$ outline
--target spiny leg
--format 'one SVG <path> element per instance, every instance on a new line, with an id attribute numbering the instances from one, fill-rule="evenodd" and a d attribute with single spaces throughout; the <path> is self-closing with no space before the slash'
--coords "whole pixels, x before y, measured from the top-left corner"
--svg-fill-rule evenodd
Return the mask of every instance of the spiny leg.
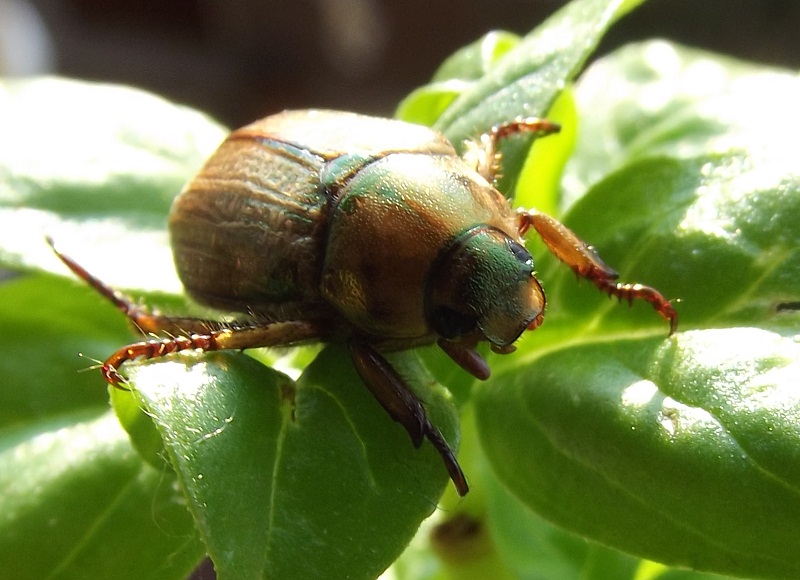
<path id="1" fill-rule="evenodd" d="M 479 140 L 467 142 L 467 151 L 464 158 L 486 180 L 491 184 L 497 178 L 500 164 L 500 158 L 499 145 L 500 141 L 514 135 L 525 133 L 530 133 L 538 137 L 560 132 L 560 125 L 547 120 L 534 117 L 521 118 L 495 126 L 487 133 L 480 136 Z"/>
<path id="2" fill-rule="evenodd" d="M 129 318 L 143 333 L 171 335 L 167 338 L 139 342 L 121 348 L 108 357 L 102 366 L 101 371 L 105 379 L 114 386 L 118 386 L 126 379 L 117 371 L 123 363 L 131 360 L 158 358 L 174 352 L 189 350 L 216 351 L 288 345 L 320 338 L 323 330 L 314 322 L 295 321 L 267 323 L 249 322 L 226 322 L 186 317 L 172 317 L 150 312 L 135 303 L 128 297 L 105 284 L 72 259 L 59 251 L 49 237 L 48 242 L 60 260 Z"/>
<path id="3" fill-rule="evenodd" d="M 204 334 L 224 328 L 224 324 L 217 321 L 186 317 L 176 317 L 164 316 L 157 312 L 151 312 L 145 307 L 135 303 L 130 297 L 112 288 L 92 274 L 70 257 L 62 253 L 56 246 L 53 240 L 48 236 L 46 240 L 58 258 L 76 275 L 87 283 L 116 307 L 120 311 L 144 334 L 156 334 L 161 333 L 187 336 L 193 333 Z"/>
<path id="4" fill-rule="evenodd" d="M 159 358 L 171 353 L 187 350 L 216 351 L 221 350 L 242 350 L 252 348 L 280 346 L 288 346 L 320 338 L 323 330 L 314 322 L 291 321 L 249 325 L 243 326 L 236 322 L 229 327 L 198 334 L 180 335 L 169 338 L 138 342 L 121 348 L 108 357 L 102 366 L 101 371 L 104 377 L 110 384 L 117 386 L 126 379 L 117 371 L 123 363 L 136 359 L 148 359 Z M 209 321 L 198 320 L 204 324 Z"/>
<path id="5" fill-rule="evenodd" d="M 466 479 L 453 452 L 439 430 L 431 423 L 421 402 L 386 359 L 372 347 L 361 343 L 351 343 L 351 352 L 356 370 L 373 395 L 383 407 L 394 421 L 398 422 L 406 429 L 415 447 L 422 445 L 423 438 L 427 438 L 442 458 L 449 475 L 459 495 L 465 496 L 469 489 Z"/>
<path id="6" fill-rule="evenodd" d="M 630 304 L 636 298 L 649 302 L 662 317 L 670 323 L 670 336 L 677 330 L 678 316 L 672 304 L 656 289 L 644 285 L 617 282 L 618 273 L 606 265 L 595 251 L 568 228 L 550 216 L 531 210 L 519 210 L 518 226 L 520 234 L 524 235 L 531 227 L 535 229 L 550 251 L 560 260 L 571 268 L 577 275 L 589 280 L 600 290 L 621 299 L 626 299 Z"/>

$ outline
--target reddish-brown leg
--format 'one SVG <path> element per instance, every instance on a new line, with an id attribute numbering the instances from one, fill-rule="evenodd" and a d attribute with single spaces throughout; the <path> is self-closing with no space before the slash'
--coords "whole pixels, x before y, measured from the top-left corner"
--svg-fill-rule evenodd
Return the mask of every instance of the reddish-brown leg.
<path id="1" fill-rule="evenodd" d="M 162 357 L 170 353 L 187 350 L 215 351 L 222 350 L 242 350 L 252 348 L 280 346 L 287 346 L 317 339 L 321 337 L 321 329 L 311 322 L 289 322 L 245 325 L 241 323 L 231 323 L 229 327 L 202 333 L 183 334 L 167 338 L 138 342 L 119 349 L 106 359 L 101 370 L 104 377 L 110 384 L 117 386 L 126 379 L 117 371 L 124 362 L 139 359 L 145 360 Z M 161 316 L 171 327 L 175 320 L 184 320 L 197 322 L 203 324 L 210 321 L 198 319 L 173 319 Z"/>
<path id="2" fill-rule="evenodd" d="M 598 289 L 621 299 L 626 299 L 630 304 L 635 298 L 649 302 L 662 317 L 670 323 L 670 335 L 676 331 L 678 319 L 677 313 L 671 303 L 656 289 L 643 285 L 617 282 L 618 274 L 603 262 L 596 252 L 573 232 L 554 218 L 532 210 L 519 210 L 519 218 L 518 225 L 520 234 L 524 235 L 531 227 L 535 229 L 550 251 L 560 260 L 567 265 L 578 275 L 591 281 Z"/>
<path id="3" fill-rule="evenodd" d="M 463 369 L 475 377 L 480 380 L 487 380 L 490 375 L 490 369 L 484 358 L 475 350 L 476 344 L 464 344 L 457 342 L 439 338 L 437 342 L 438 346 L 455 362 Z M 513 352 L 513 345 L 507 347 L 503 347 L 503 353 Z"/>
<path id="4" fill-rule="evenodd" d="M 130 360 L 158 358 L 174 352 L 189 350 L 213 351 L 218 350 L 240 350 L 250 348 L 288 345 L 320 338 L 323 329 L 313 322 L 294 321 L 273 323 L 241 322 L 226 322 L 186 317 L 170 317 L 148 311 L 123 294 L 113 289 L 87 271 L 75 261 L 58 250 L 49 237 L 48 242 L 61 261 L 119 309 L 145 334 L 167 334 L 169 338 L 157 339 L 135 343 L 121 348 L 108 357 L 102 366 L 102 374 L 111 385 L 118 386 L 125 380 L 118 370 L 123 363 Z"/>
<path id="5" fill-rule="evenodd" d="M 545 119 L 531 117 L 527 118 L 520 118 L 495 126 L 487 133 L 480 136 L 479 140 L 468 143 L 465 159 L 486 180 L 491 183 L 497 178 L 500 164 L 500 154 L 498 146 L 500 141 L 508 137 L 523 133 L 529 133 L 539 137 L 559 132 L 561 126 Z"/>
<path id="6" fill-rule="evenodd" d="M 355 342 L 351 346 L 351 352 L 356 370 L 373 395 L 394 421 L 398 422 L 406 429 L 415 447 L 422 445 L 423 438 L 427 438 L 440 455 L 459 495 L 465 496 L 469 489 L 466 479 L 452 450 L 438 429 L 431 423 L 421 402 L 387 360 L 371 346 Z"/>

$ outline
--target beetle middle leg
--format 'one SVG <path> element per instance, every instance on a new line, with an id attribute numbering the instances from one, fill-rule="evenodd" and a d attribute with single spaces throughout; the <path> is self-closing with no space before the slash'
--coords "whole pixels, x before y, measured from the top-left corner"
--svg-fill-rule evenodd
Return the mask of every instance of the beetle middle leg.
<path id="1" fill-rule="evenodd" d="M 452 450 L 438 429 L 431 423 L 421 402 L 387 360 L 371 346 L 360 343 L 351 343 L 351 353 L 356 370 L 373 395 L 394 421 L 398 422 L 406 429 L 415 447 L 420 447 L 424 438 L 428 439 L 442 458 L 449 475 L 454 484 L 459 495 L 465 496 L 469 489 L 466 479 Z"/>
<path id="2" fill-rule="evenodd" d="M 563 224 L 548 215 L 532 210 L 520 210 L 518 212 L 518 226 L 520 234 L 524 235 L 531 227 L 535 229 L 550 251 L 561 261 L 567 265 L 579 276 L 589 280 L 600 290 L 621 299 L 626 299 L 630 304 L 635 298 L 649 302 L 662 318 L 670 322 L 670 335 L 676 331 L 678 318 L 677 313 L 671 303 L 658 291 L 650 286 L 634 283 L 622 283 L 617 281 L 618 273 L 604 263 L 595 250 Z"/>

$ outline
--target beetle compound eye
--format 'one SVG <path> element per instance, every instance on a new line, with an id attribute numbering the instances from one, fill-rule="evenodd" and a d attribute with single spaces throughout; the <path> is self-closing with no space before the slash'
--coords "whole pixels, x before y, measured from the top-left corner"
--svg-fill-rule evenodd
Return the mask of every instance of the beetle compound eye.
<path id="1" fill-rule="evenodd" d="M 431 323 L 436 331 L 441 337 L 449 339 L 455 338 L 470 333 L 476 329 L 477 320 L 474 316 L 460 312 L 447 306 L 439 306 L 433 311 Z"/>
<path id="2" fill-rule="evenodd" d="M 533 258 L 526 248 L 518 243 L 510 239 L 506 239 L 506 245 L 520 266 L 518 270 L 519 280 L 523 281 L 533 276 L 534 268 Z"/>
<path id="3" fill-rule="evenodd" d="M 506 245 L 517 260 L 522 264 L 529 266 L 532 274 L 534 265 L 532 256 L 525 247 L 512 240 L 506 240 Z"/>

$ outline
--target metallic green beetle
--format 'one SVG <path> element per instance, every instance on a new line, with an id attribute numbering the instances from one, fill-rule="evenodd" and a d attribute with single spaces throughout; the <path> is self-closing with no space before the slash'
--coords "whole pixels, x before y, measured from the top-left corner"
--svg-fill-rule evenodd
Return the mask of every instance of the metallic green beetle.
<path id="1" fill-rule="evenodd" d="M 489 378 L 489 367 L 475 349 L 479 341 L 488 341 L 495 352 L 508 354 L 522 331 L 541 325 L 546 300 L 522 237 L 532 226 L 558 258 L 604 291 L 621 298 L 648 300 L 675 330 L 677 315 L 669 302 L 652 287 L 616 282 L 617 276 L 588 245 L 556 220 L 534 211 L 514 211 L 492 184 L 498 165 L 498 141 L 522 131 L 542 135 L 559 130 L 556 125 L 540 119 L 520 119 L 498 126 L 470 146 L 464 160 L 442 135 L 428 128 L 398 121 L 333 111 L 285 111 L 234 131 L 175 200 L 169 221 L 175 264 L 188 293 L 203 304 L 246 315 L 235 323 L 154 315 L 98 280 L 67 256 L 57 254 L 76 273 L 113 302 L 145 333 L 160 333 L 170 338 L 137 343 L 118 350 L 103 364 L 103 375 L 114 386 L 125 380 L 117 371 L 124 362 L 140 358 L 153 358 L 184 349 L 214 350 L 289 345 L 315 340 L 348 342 L 357 372 L 392 418 L 404 426 L 416 447 L 427 437 L 438 451 L 459 494 L 465 494 L 469 487 L 451 448 L 427 416 L 423 406 L 382 354 L 436 342 L 455 362 L 479 379 Z"/>

